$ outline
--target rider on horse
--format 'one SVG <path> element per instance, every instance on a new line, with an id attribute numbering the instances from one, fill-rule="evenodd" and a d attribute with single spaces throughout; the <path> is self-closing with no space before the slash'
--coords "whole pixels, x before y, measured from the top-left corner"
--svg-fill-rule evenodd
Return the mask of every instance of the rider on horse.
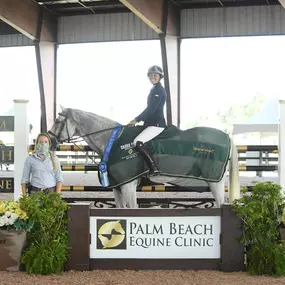
<path id="1" fill-rule="evenodd" d="M 146 128 L 135 138 L 134 143 L 136 148 L 143 156 L 150 170 L 150 174 L 155 175 L 159 173 L 159 171 L 153 159 L 151 154 L 147 151 L 143 144 L 152 139 L 161 133 L 166 127 L 166 123 L 163 111 L 166 99 L 166 94 L 165 90 L 160 81 L 164 76 L 162 68 L 158 66 L 154 65 L 149 68 L 147 75 L 150 81 L 153 85 L 152 89 L 151 89 L 147 99 L 147 106 L 145 110 L 133 120 L 129 122 L 129 125 L 134 125 L 139 122 L 143 121 Z"/>

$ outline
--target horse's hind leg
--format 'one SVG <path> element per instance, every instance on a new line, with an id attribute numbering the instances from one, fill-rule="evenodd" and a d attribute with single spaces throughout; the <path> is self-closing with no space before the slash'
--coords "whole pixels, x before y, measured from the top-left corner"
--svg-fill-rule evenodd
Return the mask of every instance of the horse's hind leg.
<path id="1" fill-rule="evenodd" d="M 125 203 L 124 201 L 122 192 L 120 188 L 118 187 L 119 188 L 114 188 L 113 191 L 114 196 L 115 200 L 116 208 L 123 208 L 125 207 Z"/>
<path id="2" fill-rule="evenodd" d="M 216 202 L 217 208 L 219 208 L 224 204 L 225 198 L 225 176 L 226 176 L 225 174 L 221 181 L 217 183 L 215 182 L 208 182 L 208 184 Z"/>

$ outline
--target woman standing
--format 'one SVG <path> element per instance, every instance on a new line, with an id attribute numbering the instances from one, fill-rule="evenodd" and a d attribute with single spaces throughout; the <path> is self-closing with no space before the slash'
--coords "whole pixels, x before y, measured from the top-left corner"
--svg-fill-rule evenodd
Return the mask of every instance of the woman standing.
<path id="1" fill-rule="evenodd" d="M 58 158 L 50 149 L 51 144 L 51 140 L 48 134 L 44 133 L 40 133 L 37 137 L 35 144 L 35 149 L 33 153 L 27 157 L 24 165 L 21 183 L 22 187 L 22 194 L 25 195 L 27 194 L 27 186 L 29 182 L 31 185 L 31 191 L 28 191 L 32 194 L 36 193 L 40 191 L 49 192 L 55 192 L 60 193 L 62 188 L 63 180 L 62 172 L 60 163 Z"/>

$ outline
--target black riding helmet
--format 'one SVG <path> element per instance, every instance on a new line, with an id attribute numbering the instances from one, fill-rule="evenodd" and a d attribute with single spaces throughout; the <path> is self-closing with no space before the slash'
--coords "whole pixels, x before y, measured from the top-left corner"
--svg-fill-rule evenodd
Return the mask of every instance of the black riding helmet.
<path id="1" fill-rule="evenodd" d="M 148 69 L 147 77 L 148 75 L 148 78 L 150 74 L 158 74 L 160 75 L 160 79 L 161 79 L 165 76 L 164 75 L 162 68 L 156 65 L 152 66 Z"/>

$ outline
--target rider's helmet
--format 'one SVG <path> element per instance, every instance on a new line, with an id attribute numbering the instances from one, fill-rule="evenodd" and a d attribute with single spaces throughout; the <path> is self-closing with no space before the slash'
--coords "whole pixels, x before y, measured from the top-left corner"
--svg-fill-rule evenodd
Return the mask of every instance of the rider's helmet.
<path id="1" fill-rule="evenodd" d="M 156 65 L 152 66 L 148 69 L 147 77 L 148 76 L 149 78 L 150 74 L 158 74 L 160 75 L 160 79 L 161 79 L 165 76 L 164 75 L 162 68 Z"/>

